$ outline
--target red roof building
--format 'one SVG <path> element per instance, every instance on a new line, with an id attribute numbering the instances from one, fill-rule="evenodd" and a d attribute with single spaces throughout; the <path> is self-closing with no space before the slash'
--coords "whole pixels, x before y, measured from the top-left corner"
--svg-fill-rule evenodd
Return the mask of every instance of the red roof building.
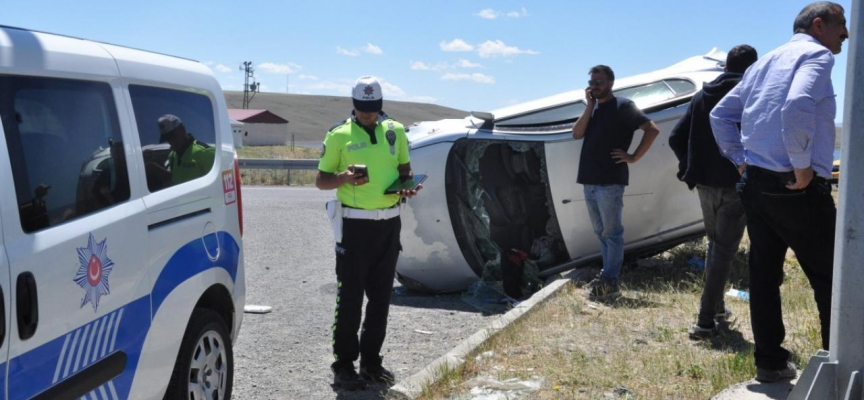
<path id="1" fill-rule="evenodd" d="M 240 137 L 244 146 L 286 145 L 290 143 L 290 136 L 288 132 L 287 125 L 289 121 L 267 110 L 261 109 L 228 109 L 229 119 L 242 123 L 242 126 L 232 127 L 235 131 L 235 143 L 236 137 Z"/>
<path id="2" fill-rule="evenodd" d="M 228 109 L 229 117 L 234 120 L 245 123 L 271 123 L 276 124 L 285 123 L 289 123 L 289 121 L 267 110 L 261 109 Z"/>

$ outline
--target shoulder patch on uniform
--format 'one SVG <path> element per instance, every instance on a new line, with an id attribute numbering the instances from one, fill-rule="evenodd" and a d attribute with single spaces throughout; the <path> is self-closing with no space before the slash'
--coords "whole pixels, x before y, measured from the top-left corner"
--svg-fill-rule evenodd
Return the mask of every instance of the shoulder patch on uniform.
<path id="1" fill-rule="evenodd" d="M 344 120 L 334 125 L 329 129 L 328 128 L 328 132 L 330 132 L 348 123 L 348 120 Z"/>

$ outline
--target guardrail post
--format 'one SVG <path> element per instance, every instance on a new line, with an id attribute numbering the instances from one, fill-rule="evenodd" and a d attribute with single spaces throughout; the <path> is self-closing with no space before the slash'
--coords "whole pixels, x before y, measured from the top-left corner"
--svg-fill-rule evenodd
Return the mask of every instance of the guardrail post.
<path id="1" fill-rule="evenodd" d="M 290 186 L 291 182 L 291 169 L 287 169 L 286 184 L 288 186 Z"/>

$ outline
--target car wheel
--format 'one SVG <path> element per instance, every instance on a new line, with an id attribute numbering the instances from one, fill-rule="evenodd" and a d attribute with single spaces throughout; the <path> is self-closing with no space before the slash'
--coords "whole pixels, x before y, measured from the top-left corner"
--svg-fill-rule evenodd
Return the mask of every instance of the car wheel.
<path id="1" fill-rule="evenodd" d="M 231 398 L 233 379 L 233 350 L 230 336 L 224 320 L 213 310 L 202 308 L 195 308 L 184 335 L 165 398 L 167 400 L 227 400 Z"/>

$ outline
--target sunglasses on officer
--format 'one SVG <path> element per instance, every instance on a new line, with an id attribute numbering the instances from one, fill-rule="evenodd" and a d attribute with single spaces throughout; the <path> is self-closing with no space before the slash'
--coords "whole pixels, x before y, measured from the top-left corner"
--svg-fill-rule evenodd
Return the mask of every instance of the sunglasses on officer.
<path id="1" fill-rule="evenodd" d="M 607 84 L 607 80 L 601 79 L 589 79 L 588 81 L 588 85 L 591 86 L 600 86 L 605 84 L 606 82 Z"/>

